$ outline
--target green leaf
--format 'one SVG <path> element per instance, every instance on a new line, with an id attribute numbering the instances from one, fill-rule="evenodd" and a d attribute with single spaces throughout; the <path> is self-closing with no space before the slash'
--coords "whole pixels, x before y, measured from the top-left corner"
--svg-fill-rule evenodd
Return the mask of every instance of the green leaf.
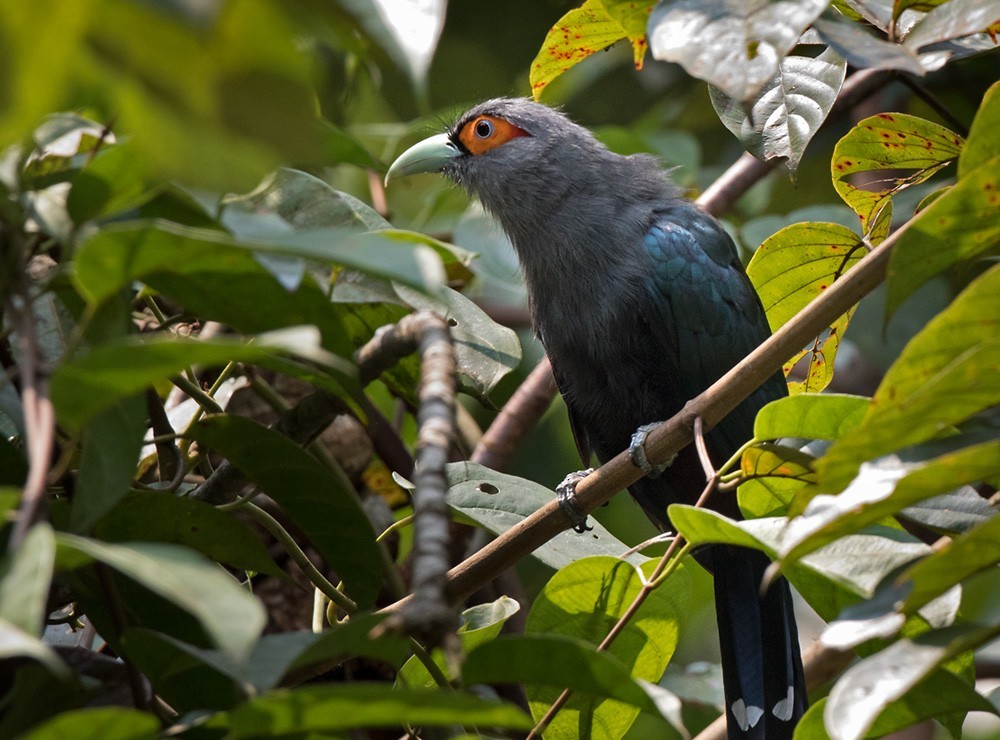
<path id="1" fill-rule="evenodd" d="M 508 596 L 501 596 L 497 601 L 477 605 L 464 610 L 461 615 L 462 623 L 457 633 L 464 654 L 468 653 L 480 645 L 497 637 L 507 620 L 521 608 L 518 602 Z M 434 679 L 421 661 L 415 656 L 411 656 L 397 674 L 396 685 L 407 688 L 434 688 L 436 684 Z M 454 661 L 449 660 L 442 649 L 437 648 L 430 653 L 432 659 L 450 680 L 457 680 L 458 676 L 453 674 L 450 668 Z"/>
<path id="2" fill-rule="evenodd" d="M 800 516 L 791 521 L 783 541 L 782 557 L 784 562 L 796 559 L 845 534 L 854 532 L 895 514 L 905 507 L 970 482 L 985 480 L 1000 473 L 1000 442 L 992 441 L 960 448 L 930 459 L 924 458 L 922 453 L 912 452 L 901 459 L 895 455 L 862 464 L 857 478 L 837 495 L 820 494 L 811 498 Z M 964 442 L 960 436 L 944 440 L 952 450 Z M 801 510 L 801 505 L 792 510 Z"/>
<path id="3" fill-rule="evenodd" d="M 964 142 L 961 137 L 944 127 L 911 115 L 899 113 L 883 113 L 862 120 L 835 145 L 831 162 L 833 185 L 843 200 L 859 214 L 864 231 L 869 231 L 879 213 L 894 194 L 907 187 L 923 182 L 958 157 Z M 856 185 L 858 173 L 871 173 L 864 188 Z"/>
<path id="4" fill-rule="evenodd" d="M 555 697 L 564 687 L 594 697 L 608 697 L 625 704 L 656 713 L 655 706 L 645 692 L 630 675 L 628 669 L 609 653 L 598 653 L 591 644 L 563 635 L 526 635 L 522 636 L 504 636 L 483 644 L 467 656 L 463 669 L 463 678 L 466 684 L 515 683 L 549 687 Z M 554 737 L 565 737 L 565 731 L 552 727 Z M 589 732 L 581 731 L 579 736 L 591 736 Z M 567 709 L 567 717 L 577 714 Z"/>
<path id="5" fill-rule="evenodd" d="M 129 143 L 111 145 L 104 144 L 92 159 L 88 160 L 74 180 L 66 202 L 68 213 L 76 224 L 81 224 L 89 220 L 120 212 L 138 205 L 152 195 L 146 188 L 144 166 Z"/>
<path id="6" fill-rule="evenodd" d="M 62 738 L 74 738 L 74 740 L 154 740 L 160 735 L 160 722 L 153 714 L 123 707 L 96 707 L 64 712 L 36 726 L 29 732 L 20 736 L 21 740 L 58 740 Z"/>
<path id="7" fill-rule="evenodd" d="M 775 331 L 789 321 L 859 261 L 865 254 L 861 239 L 848 228 L 832 223 L 799 223 L 782 229 L 762 243 L 748 265 L 747 272 L 763 303 L 771 329 Z M 783 369 L 786 377 L 801 357 L 810 354 L 806 381 L 788 384 L 792 393 L 818 392 L 824 389 L 832 379 L 836 352 L 853 310 L 840 317 L 807 347 L 786 362 Z"/>
<path id="8" fill-rule="evenodd" d="M 1000 243 L 1000 155 L 962 177 L 957 183 L 918 214 L 898 239 L 891 255 L 887 272 L 886 316 L 888 320 L 909 296 L 929 279 L 955 264 L 995 251 Z"/>
<path id="9" fill-rule="evenodd" d="M 996 82 L 985 93 L 974 119 L 966 142 L 959 156 L 958 169 L 959 180 L 996 157 L 1000 156 L 1000 82 Z"/>
<path id="10" fill-rule="evenodd" d="M 757 440 L 774 440 L 785 437 L 794 438 L 836 440 L 848 433 L 858 426 L 870 403 L 870 399 L 860 396 L 827 393 L 821 394 L 804 393 L 779 399 L 768 404 L 758 412 L 755 420 L 754 435 Z"/>
<path id="11" fill-rule="evenodd" d="M 795 492 L 816 479 L 812 464 L 814 457 L 793 447 L 760 442 L 745 451 L 740 462 L 742 481 L 738 490 L 738 501 L 741 510 L 747 518 L 784 515 L 792 500 Z"/>
<path id="12" fill-rule="evenodd" d="M 928 632 L 911 639 L 902 639 L 883 650 L 853 666 L 837 681 L 828 698 L 824 711 L 825 727 L 836 740 L 851 740 L 863 738 L 880 714 L 893 702 L 901 698 L 913 687 L 947 660 L 986 643 L 1000 635 L 1000 626 L 995 625 L 988 627 L 956 627 Z"/>
<path id="13" fill-rule="evenodd" d="M 196 340 L 165 336 L 149 339 L 132 336 L 119 341 L 105 344 L 62 364 L 52 376 L 51 395 L 61 423 L 72 429 L 78 428 L 120 401 L 176 374 L 190 365 L 224 365 L 232 360 L 260 365 L 305 378 L 341 396 L 346 395 L 339 379 L 347 377 L 341 372 L 336 377 L 296 363 L 284 357 L 285 349 L 266 345 L 269 337 L 258 337 L 257 343 L 247 344 L 227 339 Z M 332 355 L 323 352 L 319 356 L 334 364 L 338 372 L 349 370 L 345 363 Z M 296 335 L 300 350 L 309 351 L 301 340 L 305 335 Z"/>
<path id="14" fill-rule="evenodd" d="M 933 599 L 974 574 L 1000 564 L 1000 516 L 996 516 L 962 536 L 953 539 L 927 557 L 912 566 L 899 576 L 899 582 L 905 584 L 912 581 L 912 589 L 906 598 L 903 608 L 907 613 L 911 613 Z"/>
<path id="15" fill-rule="evenodd" d="M 897 732 L 925 720 L 941 720 L 948 715 L 957 712 L 963 714 L 971 710 L 988 711 L 986 703 L 967 682 L 947 671 L 938 669 L 911 688 L 899 699 L 887 705 L 867 733 L 866 737 L 882 737 L 890 733 Z M 829 737 L 824 726 L 824 715 L 827 700 L 824 696 L 809 709 L 796 728 L 796 737 L 809 738 L 824 738 Z"/>
<path id="16" fill-rule="evenodd" d="M 678 2 L 657 5 L 649 19 L 648 28 L 650 48 L 655 59 L 679 63 L 693 76 L 708 82 L 736 101 L 748 101 L 774 76 L 782 59 L 793 49 L 803 31 L 823 12 L 828 4 L 827 0 L 805 0 L 793 4 L 774 2 L 747 4 L 736 4 L 720 0 L 682 0 Z"/>
<path id="17" fill-rule="evenodd" d="M 424 309 L 432 310 L 448 322 L 457 355 L 459 378 L 465 391 L 484 399 L 488 398 L 499 382 L 520 365 L 522 357 L 520 341 L 513 330 L 494 321 L 472 301 L 460 293 L 446 288 L 434 298 L 397 284 L 395 291 L 405 302 L 417 310 Z"/>
<path id="18" fill-rule="evenodd" d="M 57 537 L 57 563 L 61 569 L 74 569 L 93 560 L 102 562 L 171 602 L 195 617 L 216 645 L 231 659 L 238 661 L 248 654 L 262 631 L 266 620 L 262 605 L 219 566 L 187 548 L 169 544 L 136 542 L 125 545 L 105 543 L 61 532 Z"/>
<path id="19" fill-rule="evenodd" d="M 243 417 L 223 415 L 203 419 L 189 431 L 193 438 L 223 455 L 280 505 L 345 584 L 347 593 L 363 608 L 373 605 L 381 584 L 382 561 L 371 525 L 349 483 L 336 475 L 287 437 Z"/>
<path id="20" fill-rule="evenodd" d="M 69 529 L 77 533 L 85 532 L 126 494 L 136 474 L 136 465 L 142 445 L 147 415 L 144 399 L 141 394 L 125 395 L 88 419 L 81 431 L 81 449 L 77 484 L 70 508 Z"/>
<path id="21" fill-rule="evenodd" d="M 907 507 L 900 512 L 898 516 L 939 533 L 951 535 L 964 533 L 992 518 L 996 513 L 986 500 L 971 486 L 964 486 L 956 490 L 931 498 Z"/>
<path id="22" fill-rule="evenodd" d="M 29 635 L 38 636 L 42 634 L 44 622 L 48 612 L 47 605 L 55 558 L 55 541 L 52 527 L 46 522 L 42 521 L 31 527 L 18 549 L 9 551 L 0 564 L 0 619 Z"/>
<path id="23" fill-rule="evenodd" d="M 794 174 L 806 147 L 827 116 L 835 101 L 846 74 L 846 61 L 836 52 L 828 48 L 815 57 L 790 55 L 782 59 L 776 74 L 746 103 L 728 97 L 720 90 L 710 86 L 712 103 L 723 124 L 742 142 L 747 151 L 764 161 L 780 157 L 786 158 L 789 171 Z"/>
<path id="24" fill-rule="evenodd" d="M 450 507 L 496 535 L 519 523 L 555 497 L 553 491 L 525 479 L 499 473 L 473 463 L 450 463 L 447 470 L 449 484 L 448 503 Z M 550 567 L 558 569 L 584 557 L 595 555 L 619 556 L 629 550 L 628 546 L 618 540 L 597 522 L 589 520 L 594 529 L 581 534 L 571 531 L 562 532 L 534 551 L 532 555 Z M 640 564 L 648 559 L 633 553 L 627 561 Z"/>
<path id="25" fill-rule="evenodd" d="M 253 191 L 243 195 L 229 195 L 222 199 L 222 220 L 231 229 L 232 223 L 227 221 L 227 216 L 237 212 L 253 214 L 275 214 L 295 230 L 307 230 L 325 228 L 340 228 L 360 232 L 391 228 L 390 224 L 371 207 L 349 194 L 337 191 L 324 181 L 310 174 L 290 168 L 281 168 L 266 177 Z"/>
<path id="26" fill-rule="evenodd" d="M 328 733 L 370 727 L 398 728 L 403 725 L 424 726 L 462 725 L 525 731 L 532 726 L 529 718 L 517 707 L 461 693 L 418 690 L 394 689 L 385 684 L 360 683 L 306 686 L 291 690 L 279 690 L 252 700 L 230 712 L 227 719 L 222 721 L 228 728 L 228 738 L 246 738 L 308 732 Z"/>
<path id="27" fill-rule="evenodd" d="M 238 568 L 282 577 L 284 573 L 273 560 L 259 537 L 237 518 L 200 501 L 163 492 L 143 492 L 133 491 L 125 496 L 95 527 L 95 536 L 109 542 L 143 541 L 172 543 L 196 550 L 213 560 Z"/>
<path id="28" fill-rule="evenodd" d="M 525 627 L 526 634 L 545 636 L 562 635 L 583 640 L 594 646 L 599 644 L 635 599 L 656 562 L 650 560 L 644 566 L 645 575 L 633 564 L 605 556 L 584 558 L 561 568 L 549 581 L 534 602 Z M 691 587 L 688 573 L 682 567 L 671 575 L 668 583 L 652 592 L 607 652 L 619 660 L 632 678 L 655 682 L 660 679 L 677 645 L 680 617 L 686 610 Z M 638 706 L 623 706 L 619 701 L 595 702 L 592 698 L 571 697 L 564 710 L 554 720 L 547 731 L 555 736 L 570 735 L 576 727 L 593 727 L 593 737 L 622 737 L 640 712 Z M 544 714 L 563 688 L 545 685 L 528 689 L 529 705 L 537 721 Z"/>
<path id="29" fill-rule="evenodd" d="M 821 490 L 840 491 L 854 476 L 861 463 L 892 451 L 930 439 L 980 411 L 1000 403 L 1000 385 L 995 382 L 995 370 L 1000 364 L 1000 332 L 997 325 L 996 297 L 1000 291 L 1000 266 L 994 266 L 968 286 L 947 309 L 930 321 L 926 327 L 908 343 L 881 383 L 861 424 L 853 433 L 837 441 L 817 464 Z"/>

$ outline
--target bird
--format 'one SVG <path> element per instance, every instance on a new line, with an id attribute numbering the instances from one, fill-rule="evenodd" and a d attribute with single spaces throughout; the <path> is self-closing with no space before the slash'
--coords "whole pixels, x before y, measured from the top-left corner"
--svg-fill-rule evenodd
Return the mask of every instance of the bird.
<path id="1" fill-rule="evenodd" d="M 770 335 L 764 309 L 745 272 L 734 243 L 720 223 L 685 199 L 655 157 L 645 154 L 620 155 L 609 150 L 592 133 L 555 108 L 523 98 L 496 98 L 471 107 L 449 128 L 408 148 L 388 168 L 386 182 L 415 173 L 440 173 L 478 200 L 509 236 L 524 275 L 533 329 L 546 350 L 582 459 L 607 461 L 626 449 L 646 474 L 628 489 L 653 524 L 669 531 L 668 504 L 695 502 L 707 483 L 694 446 L 687 447 L 662 471 L 645 461 L 641 445 L 650 426 L 674 415 Z M 760 593 L 768 560 L 762 552 L 718 543 L 701 549 L 697 557 L 713 574 L 729 738 L 789 738 L 808 705 L 790 587 L 781 577 Z M 726 461 L 752 436 L 755 414 L 763 405 L 788 393 L 780 370 L 704 436 L 712 459 Z M 713 508 L 730 517 L 741 518 L 733 496 L 717 496 Z M 562 493 L 573 515 L 572 480 Z"/>

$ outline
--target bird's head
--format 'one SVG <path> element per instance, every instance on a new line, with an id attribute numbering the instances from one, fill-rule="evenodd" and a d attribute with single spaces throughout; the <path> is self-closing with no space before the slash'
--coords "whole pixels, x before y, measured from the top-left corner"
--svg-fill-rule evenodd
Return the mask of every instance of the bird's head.
<path id="1" fill-rule="evenodd" d="M 502 218 L 509 210 L 516 210 L 522 219 L 526 214 L 524 208 L 543 208 L 546 203 L 559 199 L 566 191 L 578 189 L 581 183 L 592 182 L 591 169 L 602 156 L 609 154 L 588 130 L 574 123 L 558 111 L 526 99 L 501 98 L 483 102 L 462 115 L 448 131 L 423 140 L 404 152 L 390 167 L 386 176 L 386 183 L 398 177 L 419 173 L 440 172 L 479 198 L 488 209 Z"/>

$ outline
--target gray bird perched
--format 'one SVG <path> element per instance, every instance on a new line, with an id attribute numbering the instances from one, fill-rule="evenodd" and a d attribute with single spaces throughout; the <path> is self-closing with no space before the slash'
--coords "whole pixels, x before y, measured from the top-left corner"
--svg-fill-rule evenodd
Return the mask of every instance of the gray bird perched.
<path id="1" fill-rule="evenodd" d="M 551 108 L 524 99 L 496 99 L 481 103 L 460 117 L 451 130 L 414 145 L 392 164 L 386 178 L 421 172 L 441 172 L 476 197 L 503 227 L 517 252 L 526 281 L 533 325 L 547 352 L 584 462 L 594 453 L 604 462 L 628 447 L 641 467 L 642 434 L 633 442 L 637 428 L 669 418 L 731 368 L 770 334 L 761 303 L 743 271 L 733 242 L 715 220 L 681 198 L 654 158 L 645 155 L 621 156 L 609 151 L 588 131 Z M 768 561 L 761 552 L 718 544 L 699 552 L 699 560 L 713 572 L 730 738 L 790 738 L 807 702 L 789 586 L 779 578 L 762 597 L 759 590 Z M 652 471 L 628 489 L 656 525 L 668 529 L 667 506 L 674 502 L 693 503 L 706 485 L 694 448 L 688 447 L 659 475 Z M 725 461 L 753 435 L 753 421 L 760 406 L 787 393 L 783 377 L 778 372 L 705 436 L 713 460 Z M 733 518 L 740 515 L 733 496 L 720 496 L 719 510 Z"/>

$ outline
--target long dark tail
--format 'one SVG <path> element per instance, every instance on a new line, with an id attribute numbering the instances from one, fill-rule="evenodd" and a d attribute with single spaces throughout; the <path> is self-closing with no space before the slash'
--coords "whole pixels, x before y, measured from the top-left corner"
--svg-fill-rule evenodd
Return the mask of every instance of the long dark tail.
<path id="1" fill-rule="evenodd" d="M 729 739 L 791 740 L 797 722 L 807 708 L 807 697 L 789 585 L 783 578 L 776 580 L 761 597 L 760 584 L 769 562 L 765 555 L 755 550 L 733 546 L 717 545 L 710 549 L 714 576 L 716 605 L 724 682 Z"/>

